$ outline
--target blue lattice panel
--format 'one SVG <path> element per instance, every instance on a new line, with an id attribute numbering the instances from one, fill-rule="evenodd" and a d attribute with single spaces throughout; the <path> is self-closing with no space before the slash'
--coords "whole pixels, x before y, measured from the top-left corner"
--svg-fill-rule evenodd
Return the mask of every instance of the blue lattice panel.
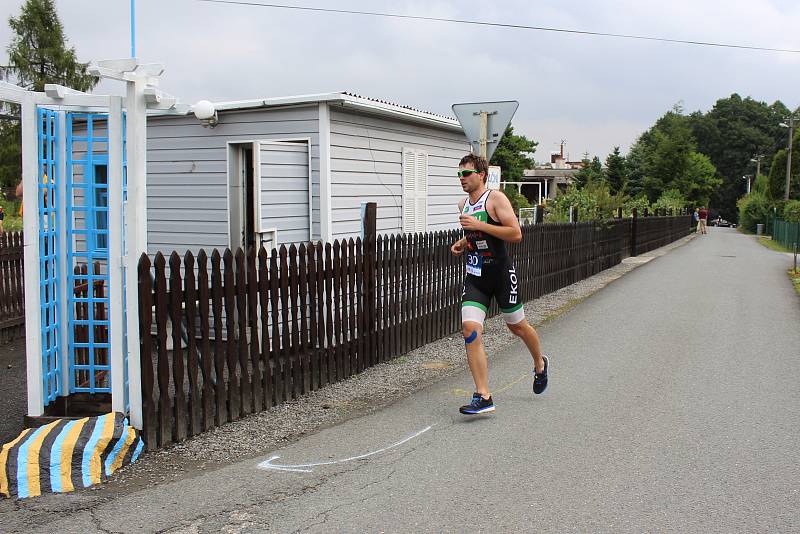
<path id="1" fill-rule="evenodd" d="M 58 159 L 60 136 L 58 124 L 58 112 L 38 107 L 37 112 L 38 133 L 37 214 L 39 225 L 39 277 L 42 359 L 43 396 L 45 405 L 50 404 L 62 393 L 61 374 L 61 352 L 59 314 L 59 286 L 60 282 L 58 272 L 59 258 L 58 235 L 58 210 L 61 205 L 57 187 L 60 181 Z"/>

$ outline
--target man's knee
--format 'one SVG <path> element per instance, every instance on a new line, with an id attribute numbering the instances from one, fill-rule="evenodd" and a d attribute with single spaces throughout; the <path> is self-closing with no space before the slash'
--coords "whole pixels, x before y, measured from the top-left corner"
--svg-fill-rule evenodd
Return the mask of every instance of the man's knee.
<path id="1" fill-rule="evenodd" d="M 532 328 L 526 320 L 523 320 L 513 324 L 507 324 L 507 326 L 512 333 L 520 337 L 524 335 L 528 330 Z"/>
<path id="2" fill-rule="evenodd" d="M 479 325 L 475 324 L 466 323 L 462 323 L 462 334 L 464 338 L 465 344 L 470 345 L 476 342 L 480 341 L 481 335 L 480 329 Z"/>

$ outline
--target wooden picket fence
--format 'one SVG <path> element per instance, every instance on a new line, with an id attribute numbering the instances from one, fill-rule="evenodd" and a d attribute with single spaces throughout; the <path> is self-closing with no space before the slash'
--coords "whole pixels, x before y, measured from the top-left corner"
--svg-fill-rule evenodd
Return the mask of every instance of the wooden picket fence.
<path id="1" fill-rule="evenodd" d="M 24 291 L 23 248 L 23 232 L 7 232 L 0 235 L 0 343 L 9 341 L 24 335 Z"/>
<path id="2" fill-rule="evenodd" d="M 374 206 L 365 241 L 349 239 L 330 243 L 305 243 L 271 250 L 207 252 L 165 255 L 142 256 L 139 263 L 139 279 L 144 437 L 148 450 L 156 449 L 313 391 L 460 330 L 460 302 L 464 274 L 463 259 L 451 256 L 449 246 L 461 236 L 460 231 L 374 236 Z M 619 263 L 629 253 L 641 252 L 687 235 L 691 229 L 689 216 L 524 226 L 522 243 L 510 245 L 523 298 L 533 299 L 581 280 Z M 494 304 L 488 314 L 498 313 Z"/>

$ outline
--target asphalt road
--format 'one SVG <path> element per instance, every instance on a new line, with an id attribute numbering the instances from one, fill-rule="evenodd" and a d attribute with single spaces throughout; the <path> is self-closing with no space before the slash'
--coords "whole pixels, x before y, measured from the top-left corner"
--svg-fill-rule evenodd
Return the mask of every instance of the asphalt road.
<path id="1" fill-rule="evenodd" d="M 731 229 L 711 228 L 708 233 L 628 274 L 539 330 L 551 361 L 551 386 L 543 396 L 531 395 L 528 354 L 520 343 L 490 359 L 491 381 L 498 410 L 494 415 L 467 419 L 456 411 L 473 387 L 466 371 L 379 411 L 312 434 L 272 454 L 141 491 L 93 507 L 90 491 L 66 497 L 70 509 L 58 512 L 41 532 L 165 532 L 521 532 L 787 532 L 800 530 L 800 468 L 795 456 L 800 422 L 800 303 L 785 273 L 789 260 Z M 0 529 L 26 530 L 26 515 L 38 505 L 0 517 Z M 310 471 L 258 470 L 258 464 L 276 455 L 272 463 Z M 44 500 L 40 512 L 58 504 Z"/>

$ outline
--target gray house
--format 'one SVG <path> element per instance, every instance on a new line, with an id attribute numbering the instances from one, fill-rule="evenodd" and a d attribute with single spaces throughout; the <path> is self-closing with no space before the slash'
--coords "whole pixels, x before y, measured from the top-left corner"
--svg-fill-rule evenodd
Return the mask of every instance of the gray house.
<path id="1" fill-rule="evenodd" d="M 311 240 L 329 241 L 360 234 L 362 202 L 376 202 L 378 233 L 423 232 L 457 227 L 457 203 L 464 195 L 455 174 L 459 159 L 471 149 L 457 120 L 349 93 L 332 93 L 213 104 L 214 120 L 200 121 L 193 113 L 152 115 L 148 117 L 147 150 L 148 249 L 150 253 L 233 247 L 262 243 L 268 247 Z"/>

